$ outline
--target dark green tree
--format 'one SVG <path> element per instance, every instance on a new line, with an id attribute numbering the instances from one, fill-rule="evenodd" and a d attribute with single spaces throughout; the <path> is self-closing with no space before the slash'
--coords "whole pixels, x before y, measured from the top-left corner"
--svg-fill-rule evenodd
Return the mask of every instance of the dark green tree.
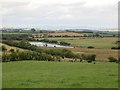
<path id="1" fill-rule="evenodd" d="M 34 32 L 37 30 L 33 28 L 32 29 L 31 27 L 31 31 Z"/>

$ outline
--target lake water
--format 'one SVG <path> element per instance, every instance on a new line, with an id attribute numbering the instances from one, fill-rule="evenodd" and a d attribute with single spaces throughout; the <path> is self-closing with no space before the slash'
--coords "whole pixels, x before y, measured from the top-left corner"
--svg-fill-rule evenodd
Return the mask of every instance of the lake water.
<path id="1" fill-rule="evenodd" d="M 32 45 L 34 45 L 43 47 L 48 46 L 46 47 L 51 47 L 64 48 L 74 48 L 70 46 L 64 46 L 55 44 L 51 44 L 40 42 L 28 42 Z"/>

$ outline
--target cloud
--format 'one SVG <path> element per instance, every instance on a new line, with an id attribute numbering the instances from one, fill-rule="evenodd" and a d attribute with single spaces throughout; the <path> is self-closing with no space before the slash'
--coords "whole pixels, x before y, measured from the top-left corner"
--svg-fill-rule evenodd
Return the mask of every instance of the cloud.
<path id="1" fill-rule="evenodd" d="M 35 26 L 43 25 L 50 26 L 55 26 L 55 27 L 60 25 L 60 26 L 64 25 L 65 26 L 80 26 L 84 25 L 86 26 L 109 27 L 117 27 L 117 4 L 118 0 L 103 0 L 105 1 L 99 0 L 23 0 L 19 1 L 19 2 L 15 0 L 10 0 L 13 2 L 11 2 L 7 0 L 0 0 L 1 4 L 0 8 L 1 10 L 0 14 L 1 16 L 2 14 L 4 26 L 6 24 L 11 25 L 18 26 L 16 25 L 26 26 L 37 25 Z"/>

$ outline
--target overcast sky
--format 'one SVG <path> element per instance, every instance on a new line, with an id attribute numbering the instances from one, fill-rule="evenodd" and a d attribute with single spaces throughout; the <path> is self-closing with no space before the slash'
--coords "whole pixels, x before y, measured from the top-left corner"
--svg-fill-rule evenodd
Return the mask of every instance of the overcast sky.
<path id="1" fill-rule="evenodd" d="M 118 1 L 120 0 L 18 0 L 1 0 L 0 3 L 0 16 L 2 16 L 0 19 L 1 21 L 2 19 L 2 26 L 7 27 L 28 27 L 47 28 L 117 28 L 117 24 L 118 16 L 117 12 L 118 10 Z"/>

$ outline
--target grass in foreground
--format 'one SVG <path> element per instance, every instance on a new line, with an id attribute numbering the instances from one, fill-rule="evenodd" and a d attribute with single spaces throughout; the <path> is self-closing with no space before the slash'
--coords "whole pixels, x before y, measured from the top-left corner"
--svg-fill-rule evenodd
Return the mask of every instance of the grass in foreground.
<path id="1" fill-rule="evenodd" d="M 51 62 L 33 61 L 23 61 L 19 62 L 13 62 L 3 63 L 3 88 L 117 88 L 118 86 L 118 64 L 114 63 L 98 63 L 94 64 L 86 63 L 74 62 L 76 63 L 68 62 Z"/>
<path id="2" fill-rule="evenodd" d="M 0 89 L 2 89 L 2 63 L 0 61 Z M 0 57 L 0 59 L 1 59 L 1 58 Z"/>

